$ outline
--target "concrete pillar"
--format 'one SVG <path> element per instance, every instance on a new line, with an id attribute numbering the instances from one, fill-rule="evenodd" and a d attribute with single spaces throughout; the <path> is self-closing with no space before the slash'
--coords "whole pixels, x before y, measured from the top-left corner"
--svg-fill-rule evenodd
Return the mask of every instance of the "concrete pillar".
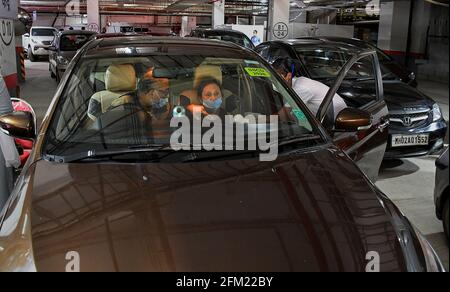
<path id="1" fill-rule="evenodd" d="M 269 10 L 268 33 L 268 40 L 274 40 L 287 39 L 289 36 L 289 27 L 290 5 L 290 0 L 270 0 L 269 5 Z"/>
<path id="2" fill-rule="evenodd" d="M 99 4 L 99 0 L 87 0 L 87 14 L 88 26 L 89 30 L 100 32 L 100 27 L 101 25 L 100 21 Z"/>
<path id="3" fill-rule="evenodd" d="M 215 28 L 219 26 L 221 26 L 225 24 L 225 0 L 223 0 L 213 1 L 212 25 L 212 27 Z"/>
<path id="4" fill-rule="evenodd" d="M 190 34 L 196 27 L 197 20 L 196 17 L 183 16 L 181 22 L 182 23 L 181 28 L 180 36 L 183 37 L 184 37 Z"/>
<path id="5" fill-rule="evenodd" d="M 378 45 L 381 49 L 386 51 L 390 54 L 404 59 L 408 44 L 408 36 L 410 20 L 411 1 L 407 0 L 398 0 L 394 1 L 381 3 L 380 12 L 380 20 L 378 41 Z"/>

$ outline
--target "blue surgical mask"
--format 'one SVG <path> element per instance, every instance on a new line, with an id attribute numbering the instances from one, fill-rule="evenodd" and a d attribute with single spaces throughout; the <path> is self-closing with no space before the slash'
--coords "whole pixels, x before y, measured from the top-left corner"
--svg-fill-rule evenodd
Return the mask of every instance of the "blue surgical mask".
<path id="1" fill-rule="evenodd" d="M 157 110 L 160 109 L 165 108 L 169 101 L 169 99 L 167 98 L 163 99 L 159 99 L 159 101 L 157 102 L 153 102 L 152 104 L 152 108 Z"/>
<path id="2" fill-rule="evenodd" d="M 222 103 L 223 102 L 221 97 L 218 97 L 217 99 L 213 101 L 214 100 L 203 100 L 203 105 L 208 109 L 214 110 L 214 111 L 219 109 L 221 107 Z"/>

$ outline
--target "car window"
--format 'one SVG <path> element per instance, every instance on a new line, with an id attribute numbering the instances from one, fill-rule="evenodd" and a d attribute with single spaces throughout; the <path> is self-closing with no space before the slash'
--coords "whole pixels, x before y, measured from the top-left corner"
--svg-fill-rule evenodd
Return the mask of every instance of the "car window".
<path id="1" fill-rule="evenodd" d="M 254 47 L 251 42 L 245 35 L 229 34 L 217 33 L 209 31 L 205 33 L 205 38 L 210 39 L 215 39 L 223 41 L 231 42 L 247 48 L 253 49 Z"/>
<path id="2" fill-rule="evenodd" d="M 51 29 L 32 29 L 32 36 L 40 36 L 51 37 L 55 35 L 56 31 L 57 30 Z"/>
<path id="3" fill-rule="evenodd" d="M 60 41 L 60 49 L 63 51 L 76 51 L 80 49 L 88 40 L 89 42 L 89 35 L 81 34 L 79 35 L 71 34 L 69 35 L 65 35 L 61 36 Z"/>
<path id="4" fill-rule="evenodd" d="M 353 55 L 353 53 L 343 48 L 338 48 L 334 46 L 324 46 L 319 47 L 315 46 L 296 46 L 295 50 L 313 79 L 326 79 L 335 78 L 346 63 Z M 347 75 L 345 79 L 356 79 L 373 78 L 373 65 L 370 59 L 365 58 L 355 64 Z M 382 74 L 390 74 L 382 66 Z"/>
<path id="5" fill-rule="evenodd" d="M 271 46 L 268 60 L 271 64 L 272 63 L 279 58 L 288 59 L 292 58 L 291 57 L 289 53 L 285 48 L 277 46 Z"/>
<path id="6" fill-rule="evenodd" d="M 122 55 L 107 57 L 103 54 L 83 57 L 72 73 L 61 97 L 51 125 L 47 142 L 47 152 L 53 155 L 66 155 L 97 147 L 101 149 L 115 149 L 146 144 L 170 144 L 170 137 L 174 130 L 170 125 L 170 118 L 176 116 L 186 116 L 191 118 L 191 107 L 205 105 L 200 100 L 199 87 L 207 80 L 216 80 L 221 86 L 220 90 L 223 101 L 219 107 L 219 112 L 236 117 L 251 117 L 275 115 L 279 118 L 281 124 L 279 137 L 289 137 L 294 134 L 305 135 L 316 133 L 313 118 L 309 116 L 304 106 L 287 88 L 280 78 L 274 72 L 252 56 L 242 57 L 234 51 L 197 49 L 187 48 L 179 49 L 171 53 L 169 48 L 137 48 L 141 52 L 152 51 L 165 53 L 143 54 L 127 58 Z M 154 110 L 156 105 L 144 105 L 138 90 L 149 79 L 159 88 L 151 92 L 166 100 L 163 119 Z M 127 50 L 115 49 L 122 53 Z M 224 116 L 219 115 L 223 121 Z"/>
<path id="7" fill-rule="evenodd" d="M 259 46 L 256 48 L 256 52 L 260 54 L 260 56 L 264 58 L 266 60 L 268 60 L 269 56 L 269 52 L 270 46 L 263 45 L 265 46 Z"/>

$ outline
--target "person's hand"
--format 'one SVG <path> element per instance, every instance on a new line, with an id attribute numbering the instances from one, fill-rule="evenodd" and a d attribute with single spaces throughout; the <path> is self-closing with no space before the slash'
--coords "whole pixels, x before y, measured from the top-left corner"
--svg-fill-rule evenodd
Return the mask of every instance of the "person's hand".
<path id="1" fill-rule="evenodd" d="M 194 112 L 198 112 L 206 116 L 208 115 L 208 114 L 204 106 L 202 105 L 195 105 L 191 104 L 186 107 L 188 111 L 189 111 L 193 114 L 194 118 L 195 118 Z"/>

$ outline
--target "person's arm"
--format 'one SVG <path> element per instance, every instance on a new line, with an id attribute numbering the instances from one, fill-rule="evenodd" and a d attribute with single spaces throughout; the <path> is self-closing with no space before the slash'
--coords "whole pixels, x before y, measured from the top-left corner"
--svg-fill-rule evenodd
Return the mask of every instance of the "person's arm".
<path id="1" fill-rule="evenodd" d="M 5 82 L 2 76 L 0 74 L 0 115 L 7 114 L 13 112 L 13 107 L 12 105 L 10 96 Z"/>

